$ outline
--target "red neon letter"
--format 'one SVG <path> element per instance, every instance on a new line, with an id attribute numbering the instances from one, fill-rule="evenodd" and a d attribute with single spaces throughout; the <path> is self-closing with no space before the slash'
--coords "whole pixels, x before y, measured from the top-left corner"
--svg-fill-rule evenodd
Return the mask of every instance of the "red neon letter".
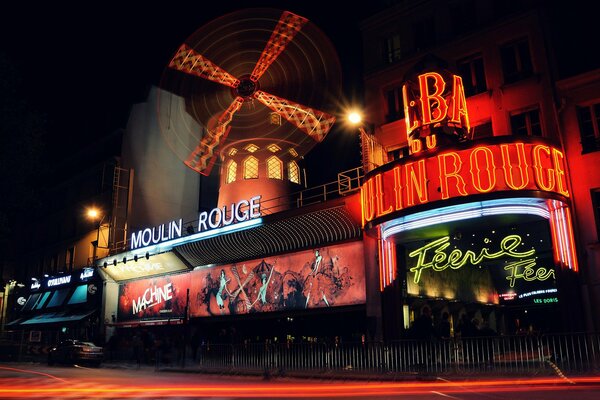
<path id="1" fill-rule="evenodd" d="M 419 76 L 420 93 L 422 113 L 422 124 L 426 125 L 442 121 L 447 116 L 447 105 L 442 95 L 445 89 L 445 83 L 441 75 L 434 72 L 430 72 Z M 430 94 L 429 91 L 428 80 L 429 78 L 433 79 L 433 88 L 435 88 L 434 92 Z M 436 114 L 435 116 L 431 115 L 434 113 Z"/>
<path id="2" fill-rule="evenodd" d="M 473 185 L 478 192 L 485 193 L 490 191 L 495 187 L 496 183 L 495 166 L 492 152 L 488 147 L 482 146 L 472 150 L 470 158 L 472 181 Z M 481 176 L 483 172 L 487 177 L 487 187 L 482 187 Z M 483 162 L 485 165 L 481 169 L 479 162 L 478 153 L 483 153 Z"/>
<path id="3" fill-rule="evenodd" d="M 401 172 L 401 168 L 402 167 L 398 166 L 394 168 L 393 167 L 394 179 L 395 202 L 395 210 L 397 211 L 402 209 L 403 208 L 402 201 L 402 193 Z"/>
<path id="4" fill-rule="evenodd" d="M 569 193 L 567 186 L 565 175 L 565 169 L 564 156 L 562 152 L 556 149 L 553 149 L 554 169 L 555 169 L 557 184 L 558 182 L 558 191 L 562 194 L 568 197 Z"/>
<path id="5" fill-rule="evenodd" d="M 408 163 L 403 167 L 405 168 L 407 191 L 407 205 L 412 207 L 415 203 L 415 190 L 416 192 L 420 203 L 426 203 L 428 200 L 426 171 L 425 166 L 425 161 L 424 159 L 414 163 Z M 418 177 L 415 169 L 414 164 L 418 164 Z"/>
<path id="6" fill-rule="evenodd" d="M 505 144 L 500 145 L 501 149 L 503 164 L 504 175 L 507 186 L 514 190 L 520 190 L 525 188 L 529 182 L 529 176 L 527 172 L 527 165 L 524 144 L 522 143 L 516 143 L 517 159 L 517 165 L 513 165 L 511 161 L 509 145 Z M 520 183 L 518 186 L 515 182 L 515 171 L 519 176 Z"/>
<path id="7" fill-rule="evenodd" d="M 374 219 L 375 213 L 375 208 L 373 196 L 373 179 L 369 179 L 361 188 L 361 193 L 363 216 L 363 227 L 367 221 L 368 222 Z"/>
<path id="8" fill-rule="evenodd" d="M 536 183 L 540 189 L 547 191 L 553 191 L 555 186 L 554 170 L 550 167 L 551 163 L 550 157 L 551 151 L 550 147 L 543 145 L 536 145 L 533 149 L 533 157 L 535 173 L 535 177 Z M 542 151 L 546 154 L 544 158 L 547 160 L 545 167 L 542 163 Z M 547 175 L 547 179 L 548 183 L 546 185 L 543 173 L 544 169 L 548 171 Z"/>
<path id="9" fill-rule="evenodd" d="M 440 187 L 442 199 L 448 199 L 450 196 L 449 192 L 448 179 L 451 178 L 456 178 L 456 188 L 461 196 L 467 196 L 468 194 L 465 189 L 465 183 L 463 179 L 459 174 L 462 163 L 458 154 L 454 152 L 449 152 L 438 156 L 440 176 Z M 452 162 L 452 167 L 448 168 L 446 158 L 450 158 Z"/>
<path id="10" fill-rule="evenodd" d="M 417 118 L 413 118 L 414 116 L 413 108 L 415 105 L 415 101 L 408 98 L 408 92 L 407 85 L 403 85 L 402 90 L 405 115 L 405 119 L 407 134 L 407 138 L 409 137 L 411 132 L 415 129 L 419 127 L 419 122 Z"/>
<path id="11" fill-rule="evenodd" d="M 464 89 L 462 78 L 460 76 L 454 75 L 453 78 L 453 105 L 452 114 L 450 122 L 456 123 L 461 125 L 468 130 L 470 129 L 470 125 L 465 94 Z"/>
<path id="12" fill-rule="evenodd" d="M 375 181 L 377 201 L 377 209 L 376 213 L 377 217 L 391 213 L 393 209 L 392 205 L 389 205 L 388 209 L 384 211 L 384 193 L 383 188 L 382 177 L 383 173 L 375 175 Z"/>

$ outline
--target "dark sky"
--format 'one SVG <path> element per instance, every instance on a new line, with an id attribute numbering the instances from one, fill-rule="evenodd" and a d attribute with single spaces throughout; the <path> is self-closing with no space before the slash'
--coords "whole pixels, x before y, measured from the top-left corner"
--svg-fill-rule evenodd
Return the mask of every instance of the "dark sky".
<path id="1" fill-rule="evenodd" d="M 0 13 L 0 51 L 4 51 L 20 70 L 28 103 L 48 116 L 48 152 L 61 156 L 97 138 L 125 125 L 131 104 L 145 100 L 150 85 L 159 83 L 164 69 L 181 43 L 205 23 L 230 12 L 249 7 L 266 7 L 289 10 L 308 18 L 329 37 L 338 51 L 343 71 L 343 84 L 346 94 L 361 93 L 360 72 L 361 55 L 358 22 L 366 12 L 349 5 L 341 7 L 330 1 L 261 1 L 127 2 L 78 2 L 67 6 L 52 2 L 15 4 Z M 348 145 L 359 145 L 357 139 Z"/>

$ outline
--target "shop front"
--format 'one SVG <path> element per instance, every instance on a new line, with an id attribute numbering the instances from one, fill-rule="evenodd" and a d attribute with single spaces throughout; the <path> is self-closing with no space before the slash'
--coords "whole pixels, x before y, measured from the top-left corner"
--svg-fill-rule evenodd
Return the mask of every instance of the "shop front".
<path id="1" fill-rule="evenodd" d="M 24 337 L 28 338 L 28 349 L 39 354 L 60 340 L 67 338 L 90 341 L 96 341 L 101 340 L 100 331 L 100 322 L 102 291 L 102 280 L 93 268 L 86 268 L 70 274 L 46 277 L 40 280 L 33 279 L 28 294 L 19 299 L 21 304 L 18 313 L 19 318 L 7 324 L 7 330 L 22 331 Z"/>
<path id="2" fill-rule="evenodd" d="M 136 335 L 162 337 L 173 343 L 183 340 L 182 335 L 200 342 L 224 343 L 241 342 L 334 340 L 335 336 L 360 336 L 365 333 L 365 257 L 357 215 L 352 216 L 343 199 L 299 210 L 293 210 L 261 217 L 258 210 L 253 218 L 228 225 L 223 229 L 216 214 L 209 222 L 200 214 L 198 232 L 133 250 L 98 261 L 101 268 L 118 285 L 118 294 L 106 303 L 108 329 L 120 336 L 132 338 Z M 356 210 L 359 196 L 354 196 Z"/>
<path id="3" fill-rule="evenodd" d="M 436 326 L 450 326 L 451 334 L 472 335 L 519 334 L 577 329 L 575 282 L 578 265 L 572 226 L 566 163 L 561 148 L 549 139 L 505 135 L 476 141 L 470 140 L 467 109 L 459 78 L 454 75 L 451 85 L 444 85 L 448 78 L 436 73 L 425 73 L 418 77 L 419 87 L 405 86 L 406 117 L 410 154 L 368 173 L 361 190 L 363 225 L 367 234 L 379 240 L 380 289 L 383 297 L 382 316 L 386 338 L 415 337 L 421 335 L 414 323 L 422 315 L 431 316 Z"/>

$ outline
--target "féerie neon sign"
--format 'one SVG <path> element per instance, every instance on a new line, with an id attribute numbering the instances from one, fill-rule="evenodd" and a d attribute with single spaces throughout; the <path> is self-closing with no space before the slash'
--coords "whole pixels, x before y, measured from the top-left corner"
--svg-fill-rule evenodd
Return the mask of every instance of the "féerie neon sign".
<path id="1" fill-rule="evenodd" d="M 499 249 L 493 253 L 489 247 L 483 247 L 478 254 L 471 250 L 464 251 L 456 248 L 447 253 L 447 249 L 450 245 L 450 237 L 446 236 L 431 242 L 409 253 L 410 258 L 417 257 L 417 264 L 409 269 L 415 274 L 413 279 L 414 283 L 419 284 L 423 270 L 430 268 L 434 271 L 441 272 L 448 268 L 459 269 L 468 264 L 475 266 L 480 264 L 484 261 L 507 257 L 519 259 L 503 267 L 511 274 L 505 278 L 513 288 L 517 279 L 528 281 L 545 281 L 551 277 L 555 278 L 554 270 L 541 267 L 535 268 L 536 264 L 534 258 L 522 260 L 526 258 L 531 257 L 535 254 L 535 249 L 520 252 L 518 248 L 522 242 L 522 238 L 518 235 L 507 235 L 500 243 Z"/>

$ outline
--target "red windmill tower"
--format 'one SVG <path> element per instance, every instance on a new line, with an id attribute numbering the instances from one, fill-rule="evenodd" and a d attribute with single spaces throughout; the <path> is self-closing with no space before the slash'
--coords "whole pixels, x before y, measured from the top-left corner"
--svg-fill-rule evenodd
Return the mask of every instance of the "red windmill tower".
<path id="1" fill-rule="evenodd" d="M 187 132 L 195 137 L 196 146 L 180 156 L 188 167 L 203 175 L 209 175 L 216 163 L 220 165 L 219 207 L 258 195 L 263 196 L 262 212 L 279 211 L 287 207 L 289 191 L 299 189 L 304 179 L 299 162 L 312 147 L 323 140 L 333 125 L 336 117 L 318 109 L 335 101 L 339 93 L 340 71 L 336 54 L 328 39 L 306 19 L 291 12 L 260 9 L 238 11 L 213 21 L 201 28 L 180 47 L 171 61 L 167 73 L 166 90 L 185 98 L 185 110 L 201 127 L 199 132 Z M 276 199 L 280 201 L 264 203 L 264 199 Z"/>

